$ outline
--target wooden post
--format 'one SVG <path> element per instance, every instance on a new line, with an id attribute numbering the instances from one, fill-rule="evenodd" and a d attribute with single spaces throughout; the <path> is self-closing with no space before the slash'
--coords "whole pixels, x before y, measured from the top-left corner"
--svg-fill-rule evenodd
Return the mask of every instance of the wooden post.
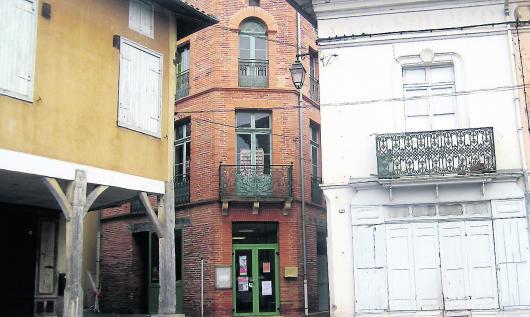
<path id="1" fill-rule="evenodd" d="M 160 286 L 159 299 L 159 314 L 164 315 L 173 315 L 176 311 L 176 276 L 175 253 L 175 220 L 174 197 L 174 186 L 173 182 L 165 182 L 165 194 L 159 206 L 158 215 L 164 231 L 164 237 L 159 239 Z"/>
<path id="2" fill-rule="evenodd" d="M 87 200 L 87 182 L 86 171 L 80 170 L 76 170 L 74 180 L 68 184 L 65 195 L 56 179 L 50 178 L 44 178 L 43 181 L 56 199 L 65 216 L 66 222 L 66 241 L 65 245 L 66 265 L 66 284 L 64 296 L 64 305 L 63 316 L 68 317 L 83 317 L 83 305 L 82 272 L 83 240 L 83 231 L 84 217 L 92 204 L 102 192 L 108 188 L 107 186 L 99 186 L 91 192 Z"/>

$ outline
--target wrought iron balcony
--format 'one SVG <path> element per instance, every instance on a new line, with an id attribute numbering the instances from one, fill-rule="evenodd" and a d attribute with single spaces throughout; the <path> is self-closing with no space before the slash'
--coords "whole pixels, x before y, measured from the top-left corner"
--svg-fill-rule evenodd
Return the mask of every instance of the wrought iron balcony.
<path id="1" fill-rule="evenodd" d="M 292 165 L 220 165 L 219 172 L 220 199 L 224 201 L 274 201 L 291 200 L 293 197 Z"/>
<path id="2" fill-rule="evenodd" d="M 462 129 L 387 134 L 377 135 L 376 140 L 378 178 L 396 178 L 405 176 L 442 175 L 455 174 L 462 175 L 476 173 L 487 173 L 496 171 L 496 165 L 493 127 Z"/>
<path id="3" fill-rule="evenodd" d="M 263 88 L 268 87 L 268 60 L 239 59 L 239 87 L 248 87 Z"/>
<path id="4" fill-rule="evenodd" d="M 310 82 L 310 98 L 314 101 L 319 102 L 319 81 L 315 78 L 313 76 L 309 76 Z"/>
<path id="5" fill-rule="evenodd" d="M 311 180 L 311 202 L 315 204 L 321 205 L 322 203 L 322 190 L 319 185 L 320 185 L 322 179 L 319 177 L 312 177 Z"/>
<path id="6" fill-rule="evenodd" d="M 180 99 L 189 95 L 189 70 L 177 74 L 176 81 L 176 100 Z"/>
<path id="7" fill-rule="evenodd" d="M 190 189 L 189 174 L 185 175 L 179 175 L 175 176 L 174 187 L 175 206 L 176 205 L 180 205 L 185 204 L 190 202 Z"/>

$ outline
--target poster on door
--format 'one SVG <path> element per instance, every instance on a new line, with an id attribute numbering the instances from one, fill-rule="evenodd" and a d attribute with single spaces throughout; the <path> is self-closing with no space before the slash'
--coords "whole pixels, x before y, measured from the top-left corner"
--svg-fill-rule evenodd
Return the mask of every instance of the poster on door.
<path id="1" fill-rule="evenodd" d="M 262 296 L 267 296 L 272 295 L 272 281 L 262 281 L 261 290 L 262 288 Z"/>
<path id="2" fill-rule="evenodd" d="M 270 273 L 270 262 L 263 262 L 263 273 Z"/>
<path id="3" fill-rule="evenodd" d="M 245 255 L 241 255 L 243 256 L 239 256 L 239 275 L 242 276 L 246 276 L 247 274 L 247 256 Z"/>
<path id="4" fill-rule="evenodd" d="M 238 290 L 239 292 L 248 291 L 249 289 L 248 277 L 238 277 Z"/>

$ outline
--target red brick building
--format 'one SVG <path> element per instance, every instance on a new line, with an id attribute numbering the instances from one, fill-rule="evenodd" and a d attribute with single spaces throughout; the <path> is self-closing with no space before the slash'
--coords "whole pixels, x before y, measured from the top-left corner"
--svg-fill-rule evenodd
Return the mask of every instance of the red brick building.
<path id="1" fill-rule="evenodd" d="M 220 23 L 180 40 L 175 60 L 179 73 L 177 77 L 177 102 L 175 108 L 175 193 L 176 205 L 177 307 L 188 316 L 200 316 L 202 307 L 205 316 L 302 316 L 304 312 L 304 276 L 299 147 L 299 121 L 298 94 L 293 85 L 289 69 L 296 58 L 299 34 L 302 53 L 314 53 L 303 57 L 302 62 L 308 74 L 302 89 L 303 134 L 307 257 L 308 308 L 310 313 L 328 311 L 326 247 L 326 214 L 318 184 L 321 174 L 318 86 L 318 61 L 317 32 L 311 18 L 300 14 L 294 2 L 274 0 L 224 0 L 208 1 L 196 0 L 193 4 L 218 18 Z M 103 211 L 101 220 L 102 240 L 102 307 L 105 311 L 122 312 L 156 312 L 157 262 L 157 239 L 145 214 L 134 203 Z"/>

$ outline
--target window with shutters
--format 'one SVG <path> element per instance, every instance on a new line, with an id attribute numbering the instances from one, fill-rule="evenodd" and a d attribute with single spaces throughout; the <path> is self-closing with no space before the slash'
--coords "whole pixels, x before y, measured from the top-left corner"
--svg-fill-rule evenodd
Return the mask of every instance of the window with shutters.
<path id="1" fill-rule="evenodd" d="M 147 1 L 139 0 L 129 0 L 129 28 L 133 30 L 151 38 L 154 38 L 154 11 L 153 4 Z"/>
<path id="2" fill-rule="evenodd" d="M 423 131 L 447 129 L 453 129 L 457 128 L 457 121 L 455 107 L 456 103 L 454 95 L 455 91 L 454 70 L 452 65 L 439 65 L 437 66 L 413 67 L 403 69 L 403 84 L 405 103 L 405 113 L 406 127 L 407 131 Z"/>
<path id="3" fill-rule="evenodd" d="M 162 56 L 158 53 L 150 50 L 132 42 L 122 38 L 120 46 L 120 61 L 119 94 L 118 125 L 127 128 L 156 137 L 161 137 L 161 119 L 162 87 L 161 83 L 162 77 Z"/>
<path id="4" fill-rule="evenodd" d="M 33 101 L 34 79 L 35 50 L 36 34 L 36 24 L 37 0 L 12 0 L 6 1 L 4 0 L 0 2 L 0 46 L 0 94 L 6 95 L 28 101 Z"/>

